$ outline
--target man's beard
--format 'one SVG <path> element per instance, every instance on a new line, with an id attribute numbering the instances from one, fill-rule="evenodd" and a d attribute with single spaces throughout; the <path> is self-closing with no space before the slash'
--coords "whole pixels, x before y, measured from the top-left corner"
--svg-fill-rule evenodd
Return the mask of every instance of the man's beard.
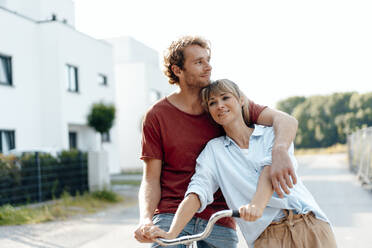
<path id="1" fill-rule="evenodd" d="M 204 81 L 187 80 L 186 81 L 187 86 L 190 88 L 199 88 L 199 89 L 203 88 L 207 86 L 211 83 L 211 80 L 209 79 Z"/>

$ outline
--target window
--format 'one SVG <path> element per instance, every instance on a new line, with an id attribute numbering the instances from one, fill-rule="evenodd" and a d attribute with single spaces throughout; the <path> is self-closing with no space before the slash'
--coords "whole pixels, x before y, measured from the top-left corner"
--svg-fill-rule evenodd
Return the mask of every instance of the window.
<path id="1" fill-rule="evenodd" d="M 0 130 L 0 153 L 3 153 L 15 148 L 15 131 L 4 130 Z"/>
<path id="2" fill-rule="evenodd" d="M 98 83 L 101 85 L 107 86 L 108 84 L 107 80 L 107 76 L 106 76 L 102 74 L 98 74 Z"/>
<path id="3" fill-rule="evenodd" d="M 72 149 L 77 149 L 77 133 L 75 132 L 69 132 L 69 148 Z"/>
<path id="4" fill-rule="evenodd" d="M 67 72 L 67 77 L 68 87 L 68 91 L 74 92 L 78 92 L 79 91 L 78 82 L 78 68 L 74 66 L 66 64 Z"/>
<path id="5" fill-rule="evenodd" d="M 0 84 L 11 85 L 12 85 L 12 68 L 11 57 L 7 56 L 0 55 Z"/>
<path id="6" fill-rule="evenodd" d="M 102 142 L 111 142 L 110 135 L 110 133 L 108 132 L 104 132 L 106 133 L 102 133 Z"/>

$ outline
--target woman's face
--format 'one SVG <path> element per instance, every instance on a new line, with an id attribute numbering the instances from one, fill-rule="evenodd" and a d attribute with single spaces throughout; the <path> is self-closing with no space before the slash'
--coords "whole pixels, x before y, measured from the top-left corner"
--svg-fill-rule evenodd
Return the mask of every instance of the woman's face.
<path id="1" fill-rule="evenodd" d="M 242 118 L 242 103 L 238 101 L 238 100 L 233 94 L 226 92 L 221 92 L 210 97 L 208 103 L 208 108 L 209 112 L 214 120 L 214 121 L 223 126 L 224 126 L 237 119 L 238 118 Z"/>

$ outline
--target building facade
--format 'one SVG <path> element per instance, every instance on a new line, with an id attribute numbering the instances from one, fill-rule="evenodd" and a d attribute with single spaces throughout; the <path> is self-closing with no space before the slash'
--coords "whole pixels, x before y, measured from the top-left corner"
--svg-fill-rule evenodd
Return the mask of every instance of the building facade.
<path id="1" fill-rule="evenodd" d="M 57 150 L 75 148 L 86 151 L 100 149 L 100 135 L 87 126 L 87 116 L 92 104 L 98 102 L 115 103 L 115 86 L 113 48 L 109 43 L 95 39 L 77 31 L 74 27 L 74 6 L 72 0 L 0 0 L 0 29 L 3 34 L 0 43 L 0 153 L 6 153 L 9 149 L 26 150 L 49 148 Z M 120 171 L 117 124 L 105 136 L 103 148 L 108 152 L 110 173 L 116 173 Z"/>
<path id="2" fill-rule="evenodd" d="M 122 171 L 130 171 L 142 169 L 142 163 L 140 159 L 141 147 L 141 128 L 143 117 L 150 106 L 157 101 L 176 89 L 168 83 L 166 77 L 160 70 L 158 53 L 154 50 L 138 41 L 130 37 L 119 37 L 106 40 L 112 44 L 114 49 L 115 67 L 116 95 L 116 105 L 119 113 L 117 123 L 117 127 L 119 131 L 119 143 L 120 165 Z"/>

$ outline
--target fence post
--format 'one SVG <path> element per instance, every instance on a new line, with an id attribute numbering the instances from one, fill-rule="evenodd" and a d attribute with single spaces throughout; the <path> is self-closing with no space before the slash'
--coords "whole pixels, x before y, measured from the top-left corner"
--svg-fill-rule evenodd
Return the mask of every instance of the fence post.
<path id="1" fill-rule="evenodd" d="M 89 151 L 88 156 L 88 181 L 89 191 L 91 192 L 99 190 L 103 190 L 110 187 L 110 180 L 108 162 L 108 155 L 106 151 Z"/>
<path id="2" fill-rule="evenodd" d="M 81 179 L 80 177 L 81 184 L 80 189 L 81 195 L 84 191 L 85 180 L 84 177 L 84 163 L 82 153 L 83 152 L 79 151 L 78 156 L 79 163 L 81 171 Z"/>
<path id="3" fill-rule="evenodd" d="M 39 154 L 38 152 L 35 152 L 35 158 L 37 166 L 38 182 L 38 201 L 41 202 L 42 200 L 42 195 L 41 174 L 41 170 Z"/>

